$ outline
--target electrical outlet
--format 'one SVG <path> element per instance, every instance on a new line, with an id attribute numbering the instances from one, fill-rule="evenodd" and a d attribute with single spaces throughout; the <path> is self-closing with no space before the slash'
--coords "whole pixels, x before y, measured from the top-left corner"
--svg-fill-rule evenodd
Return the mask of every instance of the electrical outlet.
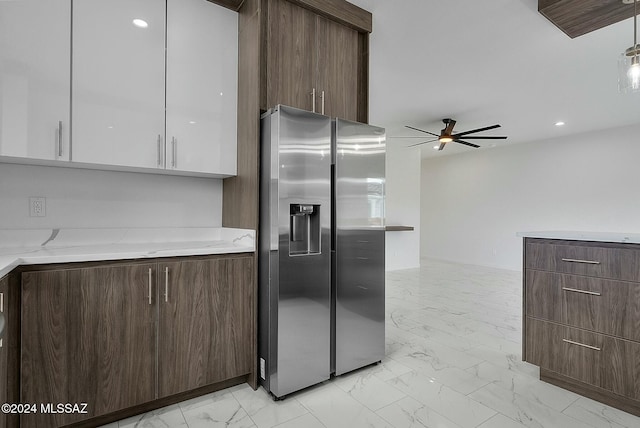
<path id="1" fill-rule="evenodd" d="M 29 197 L 30 215 L 32 217 L 46 217 L 46 198 L 42 197 Z"/>
<path id="2" fill-rule="evenodd" d="M 266 376 L 265 361 L 263 358 L 260 358 L 260 375 L 263 380 L 266 380 Z"/>

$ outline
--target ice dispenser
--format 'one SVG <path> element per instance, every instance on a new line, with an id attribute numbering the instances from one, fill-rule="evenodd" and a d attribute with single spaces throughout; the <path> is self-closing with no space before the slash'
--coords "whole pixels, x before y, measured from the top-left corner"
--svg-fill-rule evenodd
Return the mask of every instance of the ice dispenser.
<path id="1" fill-rule="evenodd" d="M 290 230 L 289 253 L 292 256 L 317 254 L 321 254 L 320 245 L 321 228 L 320 223 L 320 205 L 300 204 L 290 204 Z"/>

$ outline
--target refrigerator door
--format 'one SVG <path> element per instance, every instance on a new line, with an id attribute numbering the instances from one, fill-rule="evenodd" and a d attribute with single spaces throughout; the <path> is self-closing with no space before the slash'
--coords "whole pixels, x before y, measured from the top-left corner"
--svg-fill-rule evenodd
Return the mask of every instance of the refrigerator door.
<path id="1" fill-rule="evenodd" d="M 333 293 L 335 297 L 335 320 L 332 329 L 332 343 L 335 357 L 331 368 L 339 375 L 382 360 L 385 347 L 385 239 L 384 222 L 386 134 L 384 129 L 339 119 L 334 121 L 334 202 L 335 206 L 334 219 L 334 266 Z"/>
<path id="2" fill-rule="evenodd" d="M 328 117 L 285 106 L 279 106 L 270 114 L 265 116 L 262 122 L 263 138 L 261 198 L 260 293 L 261 330 L 259 346 L 260 358 L 265 360 L 265 373 L 263 385 L 278 398 L 330 378 L 331 273 L 331 121 Z"/>

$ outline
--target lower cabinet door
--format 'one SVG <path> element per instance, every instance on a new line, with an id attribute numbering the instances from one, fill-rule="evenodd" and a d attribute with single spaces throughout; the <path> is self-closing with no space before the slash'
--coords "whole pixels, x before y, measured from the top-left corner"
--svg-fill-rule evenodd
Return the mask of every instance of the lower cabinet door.
<path id="1" fill-rule="evenodd" d="M 251 288 L 253 273 L 253 256 L 235 256 L 191 261 L 159 264 L 159 310 L 158 365 L 159 396 L 163 397 L 204 386 L 250 373 L 251 367 L 253 304 L 251 298 Z"/>
<path id="2" fill-rule="evenodd" d="M 632 399 L 640 400 L 640 368 L 637 364 L 640 360 L 640 343 L 552 323 L 527 317 L 526 326 L 526 361 L 551 371 Z"/>
<path id="3" fill-rule="evenodd" d="M 155 399 L 155 316 L 156 306 L 155 297 L 150 300 L 156 264 L 143 265 L 122 265 L 100 268 L 88 268 L 24 273 L 22 280 L 21 399 L 21 403 L 33 403 L 38 406 L 37 413 L 21 416 L 21 427 L 57 427 L 146 402 Z M 69 414 L 60 404 L 76 405 Z"/>
<path id="4" fill-rule="evenodd" d="M 0 404 L 11 402 L 9 399 L 9 376 L 8 351 L 9 341 L 7 335 L 7 327 L 8 315 L 7 311 L 8 295 L 8 278 L 6 277 L 0 279 L 0 359 Z M 8 427 L 8 415 L 3 412 L 0 412 L 0 427 Z"/>

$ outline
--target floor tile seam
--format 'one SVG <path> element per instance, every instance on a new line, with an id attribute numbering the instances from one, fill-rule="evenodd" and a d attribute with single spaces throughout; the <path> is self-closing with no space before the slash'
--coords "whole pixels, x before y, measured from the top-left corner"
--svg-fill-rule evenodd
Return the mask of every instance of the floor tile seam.
<path id="1" fill-rule="evenodd" d="M 493 382 L 483 387 L 484 388 L 493 385 L 515 396 L 514 397 L 522 399 L 529 403 L 533 404 L 533 405 L 545 408 L 551 411 L 568 417 L 578 422 L 583 423 L 583 422 L 566 414 L 562 411 L 549 406 L 536 399 L 534 400 L 511 389 L 507 388 L 497 382 Z M 603 428 L 601 427 L 597 427 L 587 424 L 589 427 L 596 428 Z M 479 389 L 473 393 L 480 391 Z M 470 398 L 475 400 L 472 396 Z M 488 407 L 488 405 L 482 404 Z"/>
<path id="2" fill-rule="evenodd" d="M 407 398 L 411 399 L 419 403 L 421 407 L 419 408 L 427 408 L 431 412 L 435 413 L 440 417 L 450 422 L 453 426 L 460 427 L 460 426 L 452 420 L 423 402 L 410 395 L 406 395 L 403 399 Z M 392 422 L 382 416 L 378 412 L 386 408 L 398 403 L 401 399 L 382 408 L 375 412 L 380 417 L 387 422 L 393 426 L 394 426 Z"/>

